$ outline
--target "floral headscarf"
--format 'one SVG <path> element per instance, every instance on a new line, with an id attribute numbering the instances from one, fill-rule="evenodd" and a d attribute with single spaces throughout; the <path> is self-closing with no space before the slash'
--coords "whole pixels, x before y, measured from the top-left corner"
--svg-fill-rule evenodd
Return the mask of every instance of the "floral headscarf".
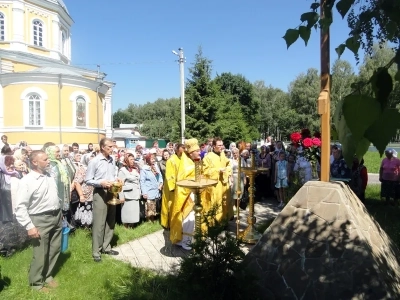
<path id="1" fill-rule="evenodd" d="M 10 184 L 11 180 L 11 177 L 19 177 L 19 173 L 16 171 L 15 170 L 11 172 L 7 171 L 6 162 L 5 164 L 6 158 L 11 158 L 13 162 L 14 160 L 13 156 L 7 155 L 5 156 L 0 156 L 0 172 L 4 174 L 5 180 L 7 184 Z"/>
<path id="2" fill-rule="evenodd" d="M 66 170 L 64 166 L 60 161 L 60 160 L 56 158 L 56 148 L 60 148 L 57 146 L 49 146 L 45 151 L 48 156 L 49 160 L 56 163 L 61 177 L 61 181 L 65 184 L 68 184 L 69 182 L 68 175 Z"/>

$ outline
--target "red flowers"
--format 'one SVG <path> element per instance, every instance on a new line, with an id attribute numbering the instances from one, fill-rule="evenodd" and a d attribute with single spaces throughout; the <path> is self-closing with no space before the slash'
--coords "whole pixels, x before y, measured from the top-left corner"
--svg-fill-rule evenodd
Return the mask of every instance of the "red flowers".
<path id="1" fill-rule="evenodd" d="M 309 138 L 304 138 L 306 139 L 303 139 L 302 143 L 305 148 L 309 148 L 313 146 L 313 139 Z"/>
<path id="2" fill-rule="evenodd" d="M 291 141 L 296 144 L 299 143 L 302 137 L 302 136 L 299 132 L 295 132 L 291 134 L 290 137 Z"/>
<path id="3" fill-rule="evenodd" d="M 301 146 L 303 149 L 303 154 L 306 159 L 310 161 L 319 161 L 320 157 L 321 138 L 321 134 L 319 132 L 315 132 L 313 138 L 309 129 L 305 128 L 298 132 L 293 132 L 290 137 L 292 143 L 292 147 L 296 147 L 296 148 Z"/>
<path id="4" fill-rule="evenodd" d="M 321 145 L 321 140 L 319 138 L 315 137 L 312 139 L 312 144 L 315 146 L 320 147 Z"/>

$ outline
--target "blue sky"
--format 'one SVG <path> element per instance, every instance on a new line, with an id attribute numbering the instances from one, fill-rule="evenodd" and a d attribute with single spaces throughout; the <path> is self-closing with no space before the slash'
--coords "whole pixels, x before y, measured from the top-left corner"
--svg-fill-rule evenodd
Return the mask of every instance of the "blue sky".
<path id="1" fill-rule="evenodd" d="M 240 73 L 252 82 L 263 79 L 266 84 L 286 90 L 289 84 L 300 73 L 311 67 L 320 68 L 319 45 L 319 32 L 314 31 L 307 47 L 299 40 L 287 50 L 285 42 L 282 38 L 287 28 L 293 28 L 299 25 L 301 13 L 308 11 L 313 0 L 294 0 L 280 1 L 258 0 L 209 0 L 195 1 L 173 0 L 151 0 L 143 1 L 121 0 L 110 1 L 100 0 L 65 0 L 68 10 L 75 22 L 72 29 L 72 64 L 96 70 L 96 64 L 100 64 L 101 70 L 107 74 L 107 79 L 116 83 L 113 96 L 113 111 L 126 108 L 129 103 L 142 104 L 162 98 L 179 97 L 179 67 L 171 51 L 183 47 L 187 63 L 184 77 L 189 77 L 188 69 L 193 61 L 198 48 L 201 44 L 205 56 L 213 61 L 213 74 L 225 72 Z M 345 20 L 336 14 L 334 23 L 331 29 L 331 65 L 337 57 L 334 48 L 346 40 L 348 31 Z M 355 65 L 355 59 L 347 49 L 342 57 Z"/>

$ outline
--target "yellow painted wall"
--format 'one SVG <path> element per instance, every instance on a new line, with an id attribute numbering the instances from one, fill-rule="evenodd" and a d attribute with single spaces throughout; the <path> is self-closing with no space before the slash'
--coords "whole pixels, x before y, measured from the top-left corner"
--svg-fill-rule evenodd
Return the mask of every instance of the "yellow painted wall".
<path id="1" fill-rule="evenodd" d="M 42 145 L 48 142 L 53 142 L 57 144 L 67 144 L 71 145 L 73 142 L 77 142 L 80 146 L 80 148 L 87 148 L 88 143 L 98 144 L 99 139 L 97 133 L 79 133 L 63 132 L 61 138 L 61 143 L 60 140 L 60 132 L 46 132 L 34 133 L 27 131 L 22 132 L 12 132 L 6 133 L 8 140 L 10 144 L 14 145 L 20 141 L 25 141 L 31 145 Z M 104 133 L 99 135 L 101 140 L 101 138 L 105 137 Z"/>
<path id="2" fill-rule="evenodd" d="M 0 49 L 9 49 L 10 48 L 10 44 L 9 43 L 5 43 L 4 42 L 0 43 Z"/>
<path id="3" fill-rule="evenodd" d="M 7 59 L 1 59 L 4 61 L 10 62 L 12 63 L 14 68 L 14 72 L 23 72 L 32 70 L 38 68 L 38 66 L 31 65 L 23 63 L 19 63 L 18 61 L 14 61 Z"/>
<path id="4" fill-rule="evenodd" d="M 103 112 L 102 101 L 105 95 L 100 95 L 101 97 L 98 102 L 99 106 L 99 122 L 97 122 L 97 102 L 96 92 L 83 88 L 68 86 L 63 86 L 61 90 L 61 122 L 62 127 L 72 127 L 75 114 L 73 111 L 73 101 L 70 101 L 71 94 L 78 90 L 82 91 L 90 97 L 90 103 L 88 103 L 88 109 L 89 121 L 88 128 L 97 128 L 97 123 L 103 126 Z M 7 112 L 4 116 L 4 125 L 12 127 L 24 125 L 23 114 L 23 101 L 21 100 L 21 96 L 25 89 L 33 86 L 30 84 L 18 84 L 6 86 L 3 90 L 4 102 L 4 111 Z M 48 99 L 45 103 L 45 126 L 51 126 L 49 127 L 59 126 L 59 90 L 58 85 L 52 84 L 38 84 L 33 85 L 43 90 L 47 93 Z"/>
<path id="5" fill-rule="evenodd" d="M 40 48 L 36 46 L 28 46 L 28 51 L 34 54 L 42 55 L 46 55 L 50 53 L 50 51 L 46 49 L 44 49 L 40 47 Z"/>

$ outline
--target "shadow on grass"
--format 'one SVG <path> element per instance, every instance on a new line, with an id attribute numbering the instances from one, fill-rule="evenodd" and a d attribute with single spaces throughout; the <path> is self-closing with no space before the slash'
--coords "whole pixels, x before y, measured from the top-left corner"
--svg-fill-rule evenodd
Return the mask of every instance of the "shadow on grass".
<path id="1" fill-rule="evenodd" d="M 176 287 L 177 284 L 176 279 L 173 275 L 167 275 L 157 274 L 151 271 L 135 268 L 132 269 L 129 275 L 123 278 L 119 282 L 105 281 L 105 287 L 110 293 L 111 299 L 120 300 L 129 300 L 133 299 L 140 300 L 146 300 L 155 299 L 159 300 L 174 299 L 180 299 L 184 300 L 177 290 Z"/>
<path id="2" fill-rule="evenodd" d="M 9 286 L 10 286 L 11 282 L 11 279 L 9 277 L 5 276 L 6 277 L 1 277 L 1 273 L 0 276 L 0 291 L 1 293 L 3 289 Z"/>
<path id="3" fill-rule="evenodd" d="M 63 267 L 64 265 L 71 256 L 71 254 L 70 252 L 66 252 L 64 253 L 60 253 L 60 254 L 58 258 L 57 262 L 54 268 L 53 274 L 55 274 L 52 276 L 56 276 L 60 271 Z"/>

